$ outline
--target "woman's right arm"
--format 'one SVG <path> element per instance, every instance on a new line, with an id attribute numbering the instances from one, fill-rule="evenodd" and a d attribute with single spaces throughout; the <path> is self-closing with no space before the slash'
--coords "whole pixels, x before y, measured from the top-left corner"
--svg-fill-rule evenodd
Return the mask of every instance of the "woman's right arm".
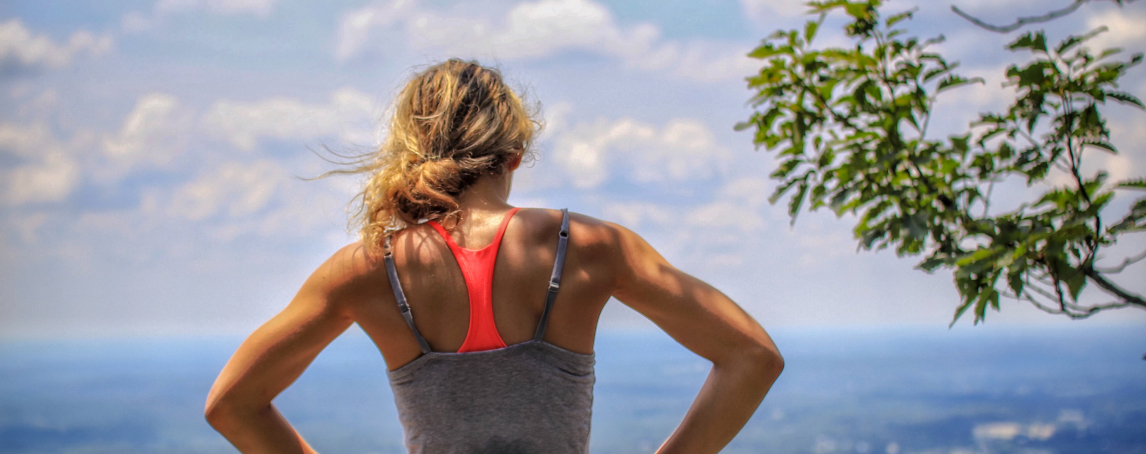
<path id="1" fill-rule="evenodd" d="M 725 295 L 711 286 L 673 267 L 642 238 L 623 227 L 613 225 L 618 243 L 615 297 L 651 320 L 682 345 L 713 363 L 712 369 L 705 383 L 679 426 L 661 447 L 658 453 L 716 453 L 732 440 L 752 415 L 783 369 L 783 360 L 771 338 L 755 320 Z"/>
<path id="2" fill-rule="evenodd" d="M 218 376 L 207 397 L 205 415 L 209 423 L 243 453 L 311 453 L 315 452 L 272 404 L 273 399 L 298 378 L 321 351 L 355 321 L 353 302 L 362 299 L 354 290 L 363 286 L 356 284 L 368 267 L 363 247 L 352 245 L 341 250 L 324 263 L 306 280 L 297 294 L 283 310 L 252 333 L 237 349 Z"/>

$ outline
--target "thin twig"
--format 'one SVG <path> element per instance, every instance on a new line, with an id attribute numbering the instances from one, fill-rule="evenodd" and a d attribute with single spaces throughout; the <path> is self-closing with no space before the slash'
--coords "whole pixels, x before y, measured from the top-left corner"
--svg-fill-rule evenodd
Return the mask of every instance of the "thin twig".
<path id="1" fill-rule="evenodd" d="M 1055 10 L 1043 15 L 1017 18 L 1014 23 L 1008 25 L 1002 26 L 988 24 L 979 19 L 964 12 L 953 5 L 951 8 L 956 14 L 978 26 L 987 30 L 1002 33 L 1007 33 L 1015 30 L 1027 24 L 1047 22 L 1070 14 L 1080 8 L 1082 4 L 1090 2 L 1092 0 L 1076 0 L 1073 4 L 1059 10 Z M 1125 4 L 1134 2 L 1136 0 L 1109 0 L 1121 7 Z"/>
<path id="2" fill-rule="evenodd" d="M 1071 305 L 1062 309 L 1058 309 L 1042 304 L 1025 292 L 1022 298 L 1015 299 L 1024 299 L 1036 306 L 1036 308 L 1048 313 L 1055 314 L 1063 314 L 1075 319 L 1082 319 L 1087 318 L 1103 310 L 1117 308 L 1127 306 L 1127 303 L 1112 302 L 1110 303 L 1085 307 L 1075 305 Z M 1014 297 L 1010 293 L 1005 296 Z"/>
<path id="3" fill-rule="evenodd" d="M 1024 289 L 1031 289 L 1045 297 L 1049 299 L 1056 300 L 1057 296 L 1053 294 L 1048 291 L 1032 285 L 1034 283 L 1028 282 Z M 1050 285 L 1045 283 L 1044 283 L 1044 285 Z"/>
<path id="4" fill-rule="evenodd" d="M 1092 315 L 1103 310 L 1118 308 L 1127 306 L 1130 303 L 1122 302 L 1113 302 L 1089 306 L 1082 306 L 1075 304 L 1067 303 L 1063 308 L 1056 308 L 1044 304 L 1040 302 L 1024 289 L 1021 295 L 1017 295 L 1011 292 L 1005 291 L 1000 292 L 1001 295 L 1008 298 L 1013 298 L 1020 301 L 1025 300 L 1031 303 L 1039 309 L 1050 314 L 1059 314 L 1066 315 L 1072 318 L 1079 319 L 1087 318 Z"/>
<path id="5" fill-rule="evenodd" d="M 1146 308 L 1146 299 L 1139 295 L 1130 292 L 1120 287 L 1106 279 L 1102 274 L 1091 267 L 1084 267 L 1085 274 L 1101 288 L 1111 294 L 1131 304 L 1137 305 Z"/>
<path id="6" fill-rule="evenodd" d="M 1116 274 L 1122 272 L 1126 267 L 1130 265 L 1146 259 L 1146 251 L 1143 251 L 1141 254 L 1124 259 L 1122 263 L 1116 267 L 1112 268 L 1104 268 L 1094 267 L 1095 271 L 1108 274 Z"/>
<path id="7" fill-rule="evenodd" d="M 994 186 L 996 181 L 992 179 L 989 182 L 988 188 L 986 196 L 983 200 L 984 207 L 982 217 L 987 218 L 988 216 L 989 208 Z"/>
<path id="8" fill-rule="evenodd" d="M 1055 10 L 1040 16 L 1020 17 L 1014 23 L 1003 26 L 988 24 L 979 19 L 964 12 L 954 5 L 951 6 L 952 11 L 956 14 L 975 25 L 988 30 L 1000 33 L 1008 33 L 1028 24 L 1047 22 L 1070 14 L 1079 9 L 1084 3 L 1088 3 L 1091 0 L 1076 0 L 1070 6 L 1057 10 Z"/>

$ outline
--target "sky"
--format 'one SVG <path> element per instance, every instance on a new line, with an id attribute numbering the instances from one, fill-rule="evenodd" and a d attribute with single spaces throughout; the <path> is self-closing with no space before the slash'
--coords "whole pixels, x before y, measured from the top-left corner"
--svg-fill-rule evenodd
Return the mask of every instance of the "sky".
<path id="1" fill-rule="evenodd" d="M 403 82 L 420 69 L 451 57 L 471 58 L 500 69 L 513 86 L 542 109 L 545 125 L 534 161 L 516 173 L 510 203 L 521 206 L 563 208 L 626 225 L 643 236 L 673 264 L 724 291 L 767 327 L 924 325 L 946 330 L 959 299 L 949 273 L 916 271 L 917 257 L 898 258 L 890 251 L 857 253 L 850 216 L 839 219 L 829 212 L 803 213 L 792 227 L 783 204 L 769 205 L 775 157 L 732 128 L 752 113 L 745 81 L 761 64 L 744 55 L 774 30 L 799 27 L 809 18 L 797 1 L 559 0 L 470 2 L 394 0 L 384 1 L 171 0 L 110 2 L 15 1 L 0 3 L 0 338 L 141 337 L 171 335 L 231 335 L 247 333 L 285 306 L 308 274 L 335 251 L 356 238 L 347 225 L 347 206 L 361 181 L 353 176 L 308 180 L 336 167 L 323 159 L 327 149 L 343 154 L 368 153 L 382 138 L 387 105 Z M 945 35 L 937 50 L 986 82 L 942 97 L 932 131 L 935 136 L 962 131 L 977 112 L 1002 108 L 1009 90 L 1002 86 L 1005 67 L 1022 59 L 1003 49 L 1011 36 L 984 32 L 952 14 L 949 2 L 889 1 L 888 11 L 919 8 L 907 29 L 918 36 Z M 1094 47 L 1124 47 L 1124 57 L 1146 49 L 1146 4 L 1097 2 L 1046 26 L 1052 40 L 1106 25 Z M 1107 168 L 1117 180 L 1146 174 L 1146 112 L 1110 106 L 1110 128 L 1121 155 L 1092 155 L 1086 169 Z M 988 313 L 988 324 L 1146 324 L 1146 311 L 1131 309 L 1102 313 L 1085 322 L 1073 322 L 1006 300 L 1000 313 Z M 959 0 L 954 3 L 968 12 L 998 23 L 1065 5 L 1070 1 Z M 619 303 L 610 302 L 600 322 L 605 329 L 645 329 L 651 324 Z M 1146 99 L 1146 68 L 1138 66 L 1124 80 L 1122 89 Z M 1129 288 L 1146 293 L 1146 265 L 1138 264 L 1117 279 Z M 1146 247 L 1140 233 L 1111 251 L 1110 264 Z M 820 45 L 847 45 L 836 20 L 828 19 Z M 1019 201 L 1040 189 L 1004 184 L 999 199 Z M 1099 302 L 1105 296 L 1093 290 L 1086 297 Z M 968 316 L 955 329 L 972 329 Z M 1125 211 L 1127 196 L 1112 209 Z"/>

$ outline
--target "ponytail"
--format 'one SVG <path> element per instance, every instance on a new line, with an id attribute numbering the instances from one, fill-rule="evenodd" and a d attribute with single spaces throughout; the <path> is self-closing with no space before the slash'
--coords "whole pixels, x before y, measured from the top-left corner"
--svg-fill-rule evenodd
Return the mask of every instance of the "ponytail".
<path id="1" fill-rule="evenodd" d="M 534 135 L 540 128 L 540 124 L 517 95 L 505 83 L 498 71 L 453 58 L 415 75 L 402 90 L 395 101 L 388 133 L 379 149 L 355 168 L 341 173 L 365 173 L 370 178 L 355 199 L 357 208 L 351 222 L 359 227 L 362 243 L 376 248 L 387 233 L 429 219 L 444 223 L 461 220 L 457 198 L 483 175 L 497 175 L 505 171 L 507 163 L 530 152 Z"/>

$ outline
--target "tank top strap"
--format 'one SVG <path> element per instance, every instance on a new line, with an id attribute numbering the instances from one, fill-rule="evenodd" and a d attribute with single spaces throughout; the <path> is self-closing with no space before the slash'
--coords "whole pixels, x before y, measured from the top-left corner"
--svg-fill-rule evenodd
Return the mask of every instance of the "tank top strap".
<path id="1" fill-rule="evenodd" d="M 510 221 L 519 208 L 514 207 L 509 210 L 501 221 L 493 240 L 490 244 L 479 249 L 468 249 L 460 247 L 443 227 L 437 221 L 429 221 L 430 225 L 444 238 L 459 266 L 466 284 L 470 309 L 469 326 L 466 337 L 458 352 L 482 351 L 502 348 L 506 346 L 497 329 L 494 317 L 492 296 L 493 278 L 496 261 L 501 242 Z"/>
<path id="2" fill-rule="evenodd" d="M 431 353 L 428 343 L 418 330 L 413 320 L 412 315 L 398 277 L 392 254 L 391 239 L 391 235 L 387 234 L 384 240 L 384 260 L 387 273 L 397 303 L 402 315 L 412 331 L 423 353 L 423 354 Z"/>
<path id="3" fill-rule="evenodd" d="M 514 214 L 520 210 L 520 207 L 512 207 L 504 217 L 499 226 L 492 244 L 489 246 L 496 251 L 500 249 L 500 245 L 508 225 Z"/>
<path id="4" fill-rule="evenodd" d="M 434 220 L 426 222 L 432 227 L 444 238 L 451 250 L 455 252 L 455 256 L 465 252 L 471 253 L 488 249 L 498 250 L 503 237 L 509 223 L 514 214 L 521 209 L 519 207 L 514 207 L 509 210 L 502 220 L 495 234 L 493 241 L 488 245 L 480 249 L 468 249 L 460 247 L 454 240 L 452 236 L 441 224 Z"/>
<path id="5" fill-rule="evenodd" d="M 561 277 L 566 254 L 569 234 L 569 216 L 567 207 L 561 210 L 563 215 L 559 235 L 556 255 L 547 294 L 544 308 L 541 319 L 536 330 L 534 340 L 539 342 L 543 339 L 547 326 L 548 320 L 560 286 Z"/>

